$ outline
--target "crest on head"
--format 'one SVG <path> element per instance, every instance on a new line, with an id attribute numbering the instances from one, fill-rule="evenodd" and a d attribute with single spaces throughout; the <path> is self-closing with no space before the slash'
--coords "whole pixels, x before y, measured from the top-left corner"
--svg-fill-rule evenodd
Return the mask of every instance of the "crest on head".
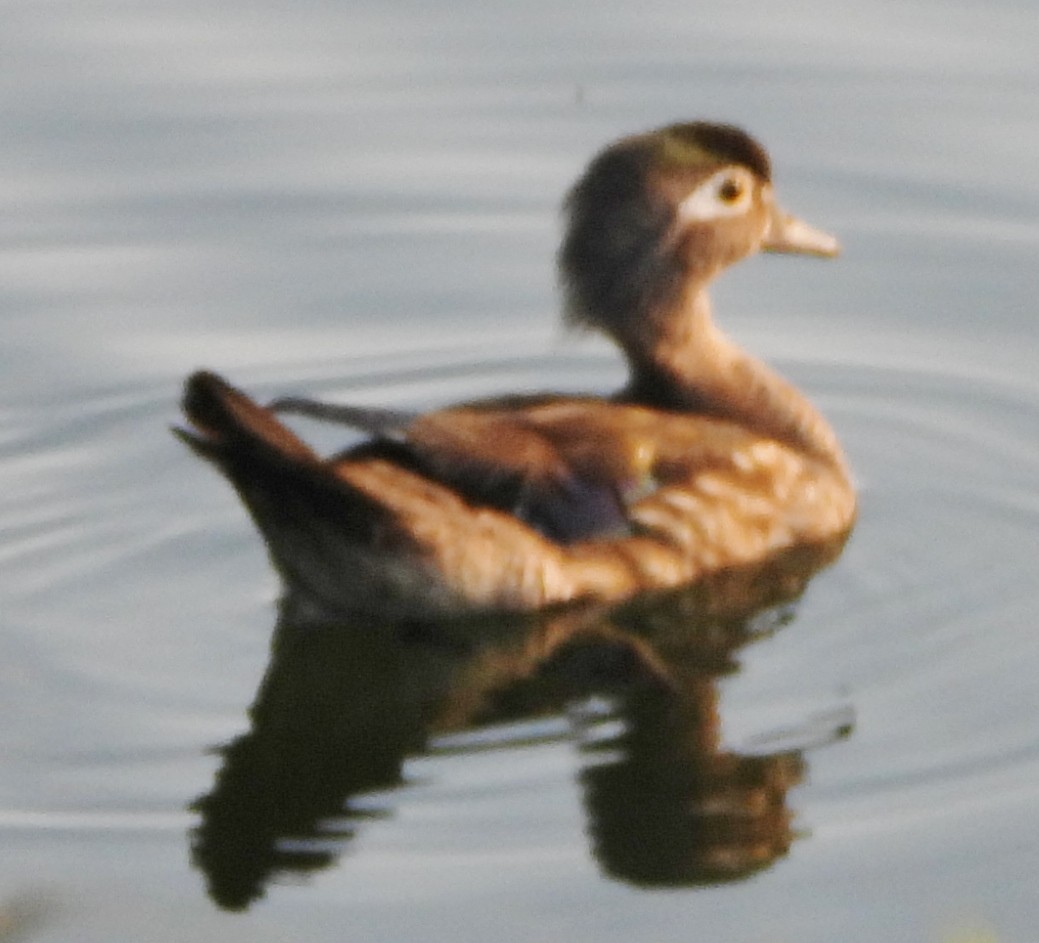
<path id="1" fill-rule="evenodd" d="M 771 164 L 768 154 L 760 144 L 744 131 L 732 125 L 703 122 L 689 122 L 666 127 L 657 134 L 661 166 L 676 165 L 680 167 L 703 167 L 709 165 L 736 164 L 747 168 L 765 182 L 771 182 Z"/>

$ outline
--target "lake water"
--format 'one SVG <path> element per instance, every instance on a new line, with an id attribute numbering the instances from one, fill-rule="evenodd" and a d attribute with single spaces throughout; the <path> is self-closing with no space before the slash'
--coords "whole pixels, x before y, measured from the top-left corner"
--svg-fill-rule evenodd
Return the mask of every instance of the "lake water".
<path id="1" fill-rule="evenodd" d="M 0 560 L 0 939 L 62 940 L 683 941 L 1034 941 L 1039 850 L 1039 326 L 1036 315 L 1039 238 L 1039 19 L 1030 3 L 794 1 L 488 4 L 191 2 L 56 1 L 5 5 L 0 90 Z M 623 725 L 610 698 L 582 697 L 530 715 L 519 707 L 470 723 L 425 730 L 416 704 L 458 667 L 460 648 L 421 637 L 387 645 L 345 630 L 267 670 L 278 589 L 261 544 L 228 486 L 171 438 L 182 377 L 205 364 L 264 397 L 288 392 L 413 408 L 511 389 L 612 389 L 623 373 L 608 345 L 558 329 L 553 263 L 560 197 L 594 150 L 624 133 L 700 116 L 740 123 L 771 148 L 779 196 L 791 210 L 840 235 L 846 252 L 836 263 L 759 257 L 728 273 L 713 293 L 721 324 L 806 389 L 838 428 L 861 488 L 861 519 L 843 555 L 776 624 L 732 648 L 724 672 L 698 675 L 681 707 L 723 752 L 769 768 L 790 826 L 752 875 L 647 877 L 675 849 L 637 825 L 639 790 L 609 792 L 624 775 L 656 769 L 636 742 L 655 688 Z M 258 797 L 294 809 L 310 823 L 268 822 Z M 525 645 L 499 626 L 501 651 Z"/>

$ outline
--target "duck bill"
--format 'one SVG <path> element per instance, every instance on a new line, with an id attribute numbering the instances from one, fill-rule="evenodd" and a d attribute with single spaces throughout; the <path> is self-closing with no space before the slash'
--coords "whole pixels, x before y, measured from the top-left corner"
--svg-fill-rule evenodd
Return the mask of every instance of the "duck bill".
<path id="1" fill-rule="evenodd" d="M 840 247 L 838 241 L 834 236 L 811 226 L 802 220 L 785 212 L 780 207 L 774 207 L 761 245 L 762 251 L 782 253 L 796 253 L 824 257 L 833 257 L 839 255 Z"/>

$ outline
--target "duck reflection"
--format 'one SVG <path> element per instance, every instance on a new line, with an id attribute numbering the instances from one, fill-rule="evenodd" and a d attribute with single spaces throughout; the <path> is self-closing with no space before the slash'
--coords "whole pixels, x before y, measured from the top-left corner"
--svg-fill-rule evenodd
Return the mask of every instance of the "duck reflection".
<path id="1" fill-rule="evenodd" d="M 722 749 L 717 680 L 738 670 L 737 650 L 781 626 L 810 576 L 840 553 L 840 541 L 786 551 L 765 565 L 729 571 L 691 589 L 614 608 L 588 607 L 512 619 L 457 621 L 445 624 L 338 622 L 313 615 L 306 600 L 290 595 L 281 604 L 267 672 L 250 712 L 251 730 L 221 750 L 223 761 L 212 790 L 193 804 L 201 819 L 192 833 L 192 861 L 205 873 L 212 898 L 223 908 L 240 911 L 263 894 L 270 879 L 313 872 L 334 863 L 360 829 L 389 813 L 372 807 L 371 793 L 402 786 L 405 759 L 435 747 L 443 735 L 507 721 L 565 715 L 584 762 L 579 777 L 595 855 L 606 874 L 644 887 L 726 882 L 748 876 L 787 852 L 794 834 L 785 795 L 804 776 L 804 743 L 773 752 L 740 753 Z M 834 721 L 824 739 L 846 735 L 850 726 Z"/>

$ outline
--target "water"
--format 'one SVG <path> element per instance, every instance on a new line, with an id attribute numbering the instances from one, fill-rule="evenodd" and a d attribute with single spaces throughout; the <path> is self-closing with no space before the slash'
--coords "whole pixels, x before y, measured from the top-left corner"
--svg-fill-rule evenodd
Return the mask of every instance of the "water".
<path id="1" fill-rule="evenodd" d="M 0 702 L 6 722 L 0 737 L 0 932 L 35 940 L 312 939 L 687 939 L 692 929 L 719 940 L 947 940 L 971 930 L 1008 941 L 1033 939 L 1039 754 L 1035 564 L 1039 519 L 1034 261 L 1038 240 L 1036 16 L 1026 4 L 884 3 L 597 4 L 455 5 L 96 3 L 10 4 L 5 12 L 0 252 L 3 345 L 0 349 Z M 591 854 L 582 726 L 563 716 L 493 725 L 479 742 L 430 739 L 431 750 L 402 760 L 403 786 L 354 799 L 379 814 L 347 821 L 355 836 L 332 843 L 328 868 L 267 883 L 265 897 L 242 913 L 217 908 L 190 858 L 191 802 L 212 790 L 223 759 L 211 750 L 243 735 L 268 661 L 277 590 L 262 548 L 228 489 L 168 436 L 183 375 L 208 364 L 262 395 L 292 392 L 414 408 L 512 388 L 610 389 L 622 374 L 607 345 L 558 330 L 552 262 L 561 194 L 596 147 L 623 133 L 683 117 L 719 117 L 745 125 L 770 146 L 782 201 L 810 221 L 839 233 L 847 251 L 837 263 L 757 258 L 724 277 L 713 295 L 723 325 L 806 389 L 837 426 L 862 488 L 861 520 L 840 562 L 816 578 L 788 624 L 736 652 L 739 671 L 715 680 L 723 748 L 760 754 L 804 747 L 805 779 L 785 796 L 801 838 L 753 879 L 712 886 L 651 891 L 620 879 Z M 848 737 L 812 746 L 851 717 Z"/>

